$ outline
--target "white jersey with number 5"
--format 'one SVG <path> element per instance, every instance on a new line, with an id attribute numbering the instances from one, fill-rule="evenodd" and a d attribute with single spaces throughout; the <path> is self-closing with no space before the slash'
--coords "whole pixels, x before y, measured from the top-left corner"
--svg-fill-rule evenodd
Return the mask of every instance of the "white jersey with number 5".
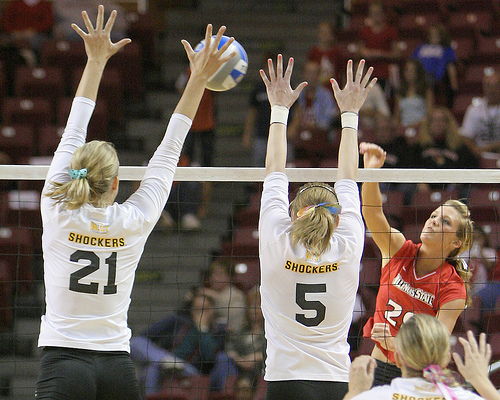
<path id="1" fill-rule="evenodd" d="M 179 114 L 174 114 L 169 123 L 165 137 L 150 161 L 139 189 L 122 204 L 115 203 L 107 207 L 97 208 L 87 204 L 76 210 L 68 210 L 42 193 L 41 208 L 43 227 L 42 243 L 44 260 L 44 276 L 46 292 L 46 313 L 42 316 L 39 346 L 57 346 L 102 351 L 129 351 L 130 330 L 127 325 L 127 316 L 136 269 L 148 236 L 154 227 L 168 198 L 183 141 L 191 125 L 191 119 Z M 89 99 L 78 97 L 74 100 L 66 128 L 49 169 L 44 188 L 44 193 L 52 182 L 69 182 L 68 167 L 74 151 L 85 143 L 86 131 L 95 103 Z"/>
<path id="2" fill-rule="evenodd" d="M 259 245 L 261 268 L 261 294 L 267 344 L 267 354 L 265 379 L 269 381 L 292 380 L 315 380 L 347 382 L 350 364 L 348 337 L 359 280 L 359 270 L 364 241 L 364 224 L 361 216 L 359 193 L 356 183 L 351 180 L 340 180 L 334 185 L 342 210 L 338 225 L 330 241 L 330 248 L 320 257 L 312 257 L 301 244 L 293 248 L 290 242 L 289 233 L 292 222 L 289 215 L 288 180 L 285 174 L 276 172 L 266 177 L 262 196 L 259 229 Z"/>

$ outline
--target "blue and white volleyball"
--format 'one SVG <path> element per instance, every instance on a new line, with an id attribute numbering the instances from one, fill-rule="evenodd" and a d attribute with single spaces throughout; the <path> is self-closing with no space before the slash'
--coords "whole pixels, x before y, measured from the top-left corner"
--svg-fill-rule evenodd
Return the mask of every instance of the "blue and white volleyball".
<path id="1" fill-rule="evenodd" d="M 207 88 L 213 91 L 226 91 L 236 86 L 244 77 L 247 71 L 248 65 L 248 57 L 244 48 L 235 39 L 233 42 L 226 50 L 223 54 L 223 56 L 227 56 L 236 51 L 236 55 L 229 60 L 220 67 L 217 72 L 210 77 L 206 85 Z M 218 48 L 221 48 L 230 38 L 226 36 L 222 36 Z M 200 51 L 203 47 L 205 43 L 204 39 L 195 47 L 194 51 Z"/>

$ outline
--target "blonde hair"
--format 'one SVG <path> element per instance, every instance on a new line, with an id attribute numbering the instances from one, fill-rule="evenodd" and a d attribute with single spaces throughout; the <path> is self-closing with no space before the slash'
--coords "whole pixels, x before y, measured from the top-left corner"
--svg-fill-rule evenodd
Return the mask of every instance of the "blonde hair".
<path id="1" fill-rule="evenodd" d="M 419 131 L 417 140 L 422 147 L 428 147 L 434 145 L 435 141 L 431 132 L 431 127 L 432 121 L 436 112 L 440 112 L 444 114 L 446 121 L 445 142 L 447 148 L 453 151 L 457 151 L 464 142 L 459 130 L 458 124 L 455 118 L 449 109 L 445 107 L 436 107 L 427 116 Z"/>
<path id="2" fill-rule="evenodd" d="M 319 256 L 329 249 L 330 244 L 330 240 L 335 228 L 338 216 L 332 214 L 326 207 L 315 207 L 312 211 L 305 214 L 300 218 L 295 219 L 292 224 L 290 235 L 291 244 L 295 247 L 299 243 L 305 247 L 313 256 Z M 334 190 L 329 184 L 315 182 L 317 183 L 308 183 L 300 188 L 297 195 L 290 205 L 290 216 L 296 216 L 298 211 L 308 206 L 324 203 L 339 205 L 338 200 Z"/>
<path id="3" fill-rule="evenodd" d="M 83 168 L 87 168 L 87 173 L 86 177 L 73 179 L 63 183 L 50 181 L 51 186 L 45 195 L 57 201 L 57 203 L 63 203 L 65 207 L 70 210 L 78 209 L 85 204 L 89 203 L 96 207 L 102 207 L 106 205 L 107 200 L 106 195 L 109 191 L 114 178 L 118 175 L 119 163 L 116 151 L 112 143 L 101 141 L 91 141 L 76 149 L 70 162 L 69 168 L 79 170 Z"/>
<path id="4" fill-rule="evenodd" d="M 453 380 L 451 370 L 445 369 L 450 360 L 450 334 L 446 327 L 436 318 L 427 314 L 415 314 L 406 322 L 401 327 L 396 337 L 396 351 L 400 358 L 400 360 L 407 369 L 408 376 L 423 376 L 423 370 L 430 365 L 437 365 L 443 368 L 443 375 Z"/>
<path id="5" fill-rule="evenodd" d="M 471 247 L 473 240 L 474 224 L 470 217 L 470 212 L 467 205 L 458 200 L 449 199 L 443 204 L 446 206 L 451 206 L 458 212 L 461 217 L 457 228 L 456 235 L 461 242 L 462 243 L 460 247 L 455 249 L 447 256 L 446 261 L 455 267 L 455 269 L 464 282 L 465 284 L 467 294 L 466 305 L 470 305 L 472 300 L 470 294 L 470 280 L 473 274 L 469 271 L 466 261 L 457 256 Z"/>

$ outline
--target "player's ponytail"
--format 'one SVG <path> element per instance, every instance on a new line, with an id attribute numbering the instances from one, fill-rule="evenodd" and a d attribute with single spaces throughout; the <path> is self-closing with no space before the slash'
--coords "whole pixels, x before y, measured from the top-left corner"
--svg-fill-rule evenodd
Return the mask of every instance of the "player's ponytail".
<path id="1" fill-rule="evenodd" d="M 459 200 L 447 200 L 444 204 L 455 208 L 461 216 L 456 234 L 457 238 L 461 241 L 461 246 L 453 250 L 448 256 L 446 260 L 449 263 L 454 266 L 457 272 L 464 282 L 466 287 L 467 293 L 466 305 L 469 306 L 472 300 L 471 296 L 470 281 L 472 273 L 469 269 L 467 264 L 459 255 L 471 247 L 473 239 L 473 232 L 474 226 L 473 222 L 470 218 L 470 212 L 467 206 Z"/>
<path id="2" fill-rule="evenodd" d="M 330 245 L 330 239 L 334 231 L 337 224 L 338 215 L 341 209 L 333 188 L 327 184 L 321 183 L 310 183 L 303 186 L 299 191 L 295 199 L 291 204 L 290 211 L 291 215 L 294 220 L 290 231 L 290 240 L 293 247 L 299 244 L 303 245 L 313 256 L 319 256 L 328 250 Z"/>
<path id="3" fill-rule="evenodd" d="M 52 186 L 46 191 L 46 196 L 50 197 L 59 203 L 64 203 L 65 208 L 72 210 L 77 209 L 87 203 L 89 203 L 96 207 L 101 207 L 107 204 L 110 190 L 113 180 L 118 174 L 119 163 L 116 151 L 111 143 L 100 141 L 92 141 L 76 149 L 70 162 L 69 169 L 71 180 L 63 183 L 57 182 L 50 182 Z"/>

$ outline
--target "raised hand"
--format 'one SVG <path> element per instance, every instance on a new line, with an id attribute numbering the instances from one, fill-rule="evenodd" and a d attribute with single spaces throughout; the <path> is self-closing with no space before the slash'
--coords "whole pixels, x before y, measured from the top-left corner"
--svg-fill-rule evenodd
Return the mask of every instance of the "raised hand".
<path id="1" fill-rule="evenodd" d="M 284 76 L 283 73 L 283 63 L 282 56 L 280 53 L 277 58 L 276 72 L 275 72 L 272 60 L 268 59 L 269 79 L 265 73 L 261 68 L 260 74 L 266 87 L 268 97 L 271 107 L 277 105 L 290 108 L 297 99 L 303 89 L 307 84 L 307 82 L 301 82 L 294 91 L 291 87 L 290 81 L 293 69 L 294 60 L 290 57 Z"/>
<path id="2" fill-rule="evenodd" d="M 349 373 L 349 394 L 358 394 L 370 389 L 372 385 L 376 366 L 376 362 L 374 358 L 365 355 L 358 357 L 352 362 Z"/>
<path id="3" fill-rule="evenodd" d="M 379 343 L 383 348 L 391 351 L 395 351 L 395 339 L 392 335 L 389 327 L 387 323 L 375 323 L 372 329 L 371 334 L 371 339 Z"/>
<path id="4" fill-rule="evenodd" d="M 113 10 L 104 28 L 104 8 L 101 4 L 98 8 L 98 14 L 95 29 L 88 16 L 87 12 L 83 11 L 82 14 L 83 19 L 88 32 L 87 34 L 77 25 L 73 23 L 71 26 L 79 35 L 84 41 L 87 56 L 89 61 L 95 61 L 101 63 L 106 63 L 107 60 L 127 44 L 131 42 L 131 40 L 127 38 L 123 39 L 116 43 L 111 43 L 110 34 L 116 18 L 117 11 Z"/>
<path id="5" fill-rule="evenodd" d="M 364 77 L 363 76 L 363 71 L 365 63 L 365 59 L 360 61 L 357 70 L 356 75 L 353 80 L 353 63 L 350 59 L 347 64 L 347 82 L 343 90 L 340 88 L 336 80 L 332 78 L 331 82 L 336 101 L 341 112 L 347 112 L 349 111 L 358 113 L 366 98 L 369 92 L 375 84 L 378 78 L 374 78 L 369 82 L 373 69 L 372 67 L 369 68 Z"/>
<path id="6" fill-rule="evenodd" d="M 453 353 L 453 358 L 456 364 L 457 368 L 464 378 L 468 380 L 473 386 L 479 380 L 484 379 L 488 377 L 488 370 L 491 357 L 491 346 L 486 343 L 486 335 L 482 332 L 479 337 L 479 345 L 476 341 L 472 332 L 468 331 L 467 333 L 468 339 L 458 338 L 464 349 L 464 362 L 457 353 Z"/>
<path id="7" fill-rule="evenodd" d="M 195 52 L 189 42 L 185 40 L 180 41 L 184 47 L 190 63 L 191 75 L 196 76 L 203 80 L 207 81 L 222 65 L 236 55 L 236 51 L 227 56 L 223 56 L 224 53 L 234 40 L 233 36 L 219 49 L 218 49 L 222 36 L 226 29 L 226 26 L 221 26 L 215 38 L 212 38 L 212 25 L 208 23 L 206 30 L 205 43 L 201 51 Z"/>
<path id="8" fill-rule="evenodd" d="M 379 146 L 375 144 L 371 143 L 362 142 L 359 146 L 360 154 L 364 155 L 363 156 L 364 162 L 364 168 L 381 168 L 385 161 L 386 156 L 386 152 Z"/>

